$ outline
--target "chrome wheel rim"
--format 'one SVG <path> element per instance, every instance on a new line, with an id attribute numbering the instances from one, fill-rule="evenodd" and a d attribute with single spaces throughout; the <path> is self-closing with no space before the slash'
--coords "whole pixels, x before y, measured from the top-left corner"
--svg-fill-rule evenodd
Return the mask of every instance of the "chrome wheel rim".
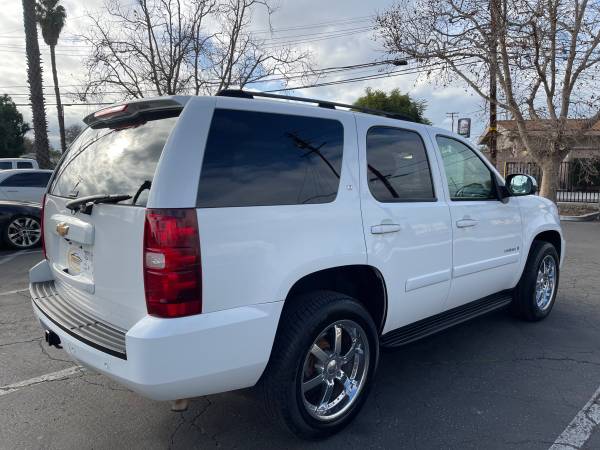
<path id="1" fill-rule="evenodd" d="M 40 223 L 36 219 L 28 217 L 23 217 L 15 219 L 9 223 L 7 230 L 8 239 L 13 246 L 24 248 L 34 246 L 40 241 L 41 233 Z"/>
<path id="2" fill-rule="evenodd" d="M 540 310 L 544 310 L 548 308 L 552 300 L 556 286 L 556 263 L 554 258 L 550 255 L 546 255 L 540 264 L 538 271 L 536 282 L 536 288 L 535 293 L 537 306 Z"/>
<path id="3" fill-rule="evenodd" d="M 351 320 L 340 320 L 326 327 L 313 342 L 308 351 L 304 361 L 300 388 L 304 406 L 310 416 L 320 421 L 331 421 L 345 414 L 355 403 L 365 384 L 368 373 L 370 357 L 370 348 L 366 333 L 360 325 Z"/>

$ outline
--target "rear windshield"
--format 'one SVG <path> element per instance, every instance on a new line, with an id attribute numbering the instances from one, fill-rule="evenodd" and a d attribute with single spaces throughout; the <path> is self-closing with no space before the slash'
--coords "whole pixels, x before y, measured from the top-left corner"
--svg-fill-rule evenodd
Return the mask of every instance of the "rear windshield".
<path id="1" fill-rule="evenodd" d="M 153 179 L 156 167 L 166 141 L 178 117 L 170 117 L 149 121 L 126 128 L 118 129 L 103 128 L 97 129 L 88 128 L 73 142 L 66 156 L 56 170 L 56 176 L 50 189 L 51 194 L 62 197 L 75 198 L 100 194 L 127 194 L 133 198 L 120 203 L 146 206 L 150 185 Z"/>

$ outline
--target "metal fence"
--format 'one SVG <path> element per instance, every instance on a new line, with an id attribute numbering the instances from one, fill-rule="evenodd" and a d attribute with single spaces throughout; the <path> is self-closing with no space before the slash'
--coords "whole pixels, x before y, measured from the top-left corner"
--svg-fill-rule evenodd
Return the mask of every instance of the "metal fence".
<path id="1" fill-rule="evenodd" d="M 573 161 L 562 162 L 559 168 L 559 178 L 557 194 L 557 201 L 564 202 L 595 203 L 600 201 L 600 173 L 592 171 L 586 170 L 578 160 Z M 541 186 L 542 172 L 539 166 L 532 162 L 505 162 L 504 175 L 506 176 L 513 173 L 523 173 L 533 176 Z"/>

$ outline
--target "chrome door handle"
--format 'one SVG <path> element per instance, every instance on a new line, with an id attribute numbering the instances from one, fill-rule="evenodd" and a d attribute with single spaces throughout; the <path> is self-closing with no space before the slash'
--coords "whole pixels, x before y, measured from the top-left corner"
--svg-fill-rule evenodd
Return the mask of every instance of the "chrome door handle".
<path id="1" fill-rule="evenodd" d="M 383 224 L 371 226 L 371 233 L 374 234 L 381 234 L 392 233 L 397 232 L 401 230 L 401 226 L 397 224 L 389 224 L 385 223 L 387 224 Z"/>
<path id="2" fill-rule="evenodd" d="M 477 226 L 479 222 L 478 220 L 470 219 L 464 218 L 466 219 L 457 220 L 455 225 L 459 228 L 465 228 Z"/>

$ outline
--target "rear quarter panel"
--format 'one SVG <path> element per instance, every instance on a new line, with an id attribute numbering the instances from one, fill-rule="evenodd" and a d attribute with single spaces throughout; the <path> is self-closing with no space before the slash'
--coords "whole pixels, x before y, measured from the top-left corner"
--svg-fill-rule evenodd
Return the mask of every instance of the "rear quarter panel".
<path id="1" fill-rule="evenodd" d="M 344 128 L 344 144 L 342 168 L 337 198 L 332 203 L 297 205 L 209 208 L 197 209 L 200 238 L 203 277 L 203 311 L 208 312 L 246 305 L 279 301 L 283 300 L 295 282 L 307 274 L 323 269 L 337 266 L 366 263 L 366 256 L 360 208 L 357 166 L 358 160 L 356 129 L 354 118 L 351 113 L 342 113 L 312 106 L 290 106 L 284 103 L 269 101 L 217 98 L 217 107 L 327 118 L 341 121 Z"/>

